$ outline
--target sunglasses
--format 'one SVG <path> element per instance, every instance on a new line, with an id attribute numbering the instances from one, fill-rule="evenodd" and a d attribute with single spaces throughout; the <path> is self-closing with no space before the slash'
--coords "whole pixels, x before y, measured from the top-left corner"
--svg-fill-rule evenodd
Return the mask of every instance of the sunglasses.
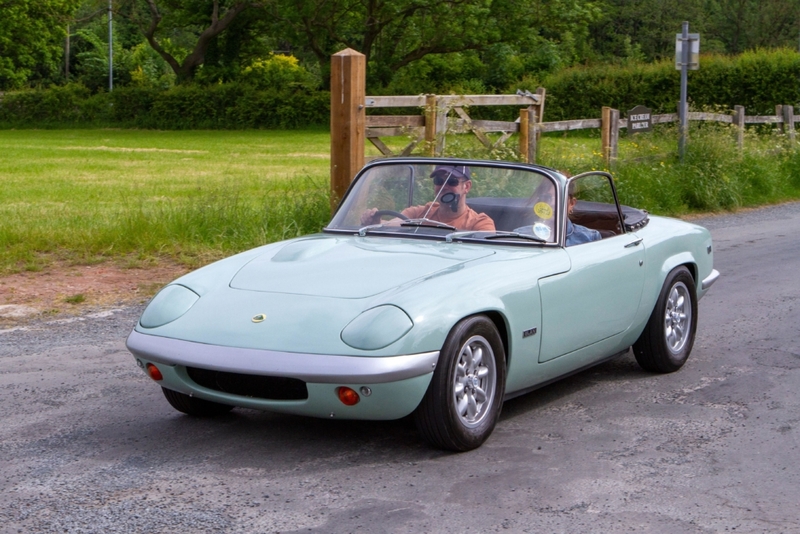
<path id="1" fill-rule="evenodd" d="M 442 186 L 446 182 L 448 186 L 454 187 L 458 185 L 462 181 L 457 178 L 453 177 L 447 178 L 445 181 L 445 178 L 441 176 L 433 176 L 433 182 L 435 186 Z"/>

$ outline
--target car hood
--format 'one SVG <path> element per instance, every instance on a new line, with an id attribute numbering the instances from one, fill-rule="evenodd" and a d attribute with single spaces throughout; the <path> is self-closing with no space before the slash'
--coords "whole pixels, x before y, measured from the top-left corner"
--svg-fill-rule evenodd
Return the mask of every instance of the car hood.
<path id="1" fill-rule="evenodd" d="M 568 259 L 563 250 L 546 251 L 539 247 L 502 247 L 408 239 L 321 235 L 272 244 L 225 259 L 183 276 L 169 285 L 187 288 L 186 292 L 175 290 L 177 296 L 191 297 L 187 312 L 176 311 L 179 317 L 158 327 L 137 324 L 136 330 L 145 334 L 214 345 L 303 353 L 378 356 L 419 353 L 439 349 L 452 325 L 463 315 L 487 309 L 504 309 L 504 297 L 510 292 L 512 300 L 522 298 L 530 286 L 530 280 L 568 269 Z M 401 313 L 406 315 L 414 332 L 383 348 L 362 350 L 348 344 L 342 337 L 345 328 L 362 316 L 362 334 L 378 329 L 384 320 L 396 326 L 404 322 Z M 164 314 L 183 306 L 179 300 L 165 303 Z"/>
<path id="2" fill-rule="evenodd" d="M 323 297 L 356 299 L 369 297 L 402 285 L 446 271 L 460 269 L 463 263 L 494 254 L 491 249 L 465 248 L 439 242 L 426 242 L 407 240 L 319 236 L 291 241 L 279 249 L 271 249 L 251 260 L 234 275 L 229 285 L 233 289 Z"/>

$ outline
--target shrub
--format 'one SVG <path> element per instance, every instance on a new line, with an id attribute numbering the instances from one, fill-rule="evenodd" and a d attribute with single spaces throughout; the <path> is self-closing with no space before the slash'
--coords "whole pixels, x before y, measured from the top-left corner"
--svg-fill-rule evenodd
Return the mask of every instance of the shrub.
<path id="1" fill-rule="evenodd" d="M 610 106 L 624 112 L 639 104 L 647 105 L 656 113 L 675 113 L 680 94 L 680 76 L 671 59 L 651 64 L 603 65 L 565 69 L 539 79 L 526 78 L 511 87 L 512 92 L 517 89 L 533 89 L 541 85 L 547 88 L 547 102 L 544 119 L 551 121 L 599 117 L 602 106 Z M 695 108 L 720 107 L 731 109 L 736 105 L 744 106 L 747 114 L 773 114 L 776 104 L 797 104 L 800 100 L 800 53 L 786 49 L 753 51 L 738 56 L 706 55 L 701 56 L 700 70 L 689 72 L 689 100 Z"/>
<path id="2" fill-rule="evenodd" d="M 0 104 L 0 126 L 17 128 L 95 126 L 175 129 L 296 128 L 327 124 L 330 116 L 328 92 L 288 88 L 281 90 L 259 90 L 247 84 L 221 84 L 204 87 L 197 85 L 178 86 L 165 90 L 152 87 L 122 87 L 110 93 L 101 92 L 94 95 L 85 87 L 78 83 L 44 90 L 29 90 L 5 94 Z"/>

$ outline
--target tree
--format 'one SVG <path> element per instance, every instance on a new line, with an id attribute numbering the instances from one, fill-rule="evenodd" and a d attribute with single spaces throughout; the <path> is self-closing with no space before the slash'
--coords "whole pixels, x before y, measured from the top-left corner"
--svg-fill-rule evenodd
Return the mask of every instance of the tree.
<path id="1" fill-rule="evenodd" d="M 727 53 L 740 53 L 746 50 L 760 47 L 771 48 L 783 46 L 795 47 L 800 29 L 800 3 L 795 0 L 719 0 L 720 9 L 711 22 L 711 32 L 714 37 L 724 43 Z"/>
<path id="2" fill-rule="evenodd" d="M 262 6 L 261 2 L 249 0 L 123 0 L 124 5 L 120 12 L 137 23 L 150 46 L 168 63 L 175 73 L 178 83 L 190 82 L 194 77 L 198 68 L 204 63 L 207 53 L 217 37 L 230 28 L 236 19 L 249 8 Z M 186 54 L 178 54 L 168 46 L 171 35 L 175 34 L 176 30 L 182 32 L 190 43 Z"/>
<path id="3" fill-rule="evenodd" d="M 60 68 L 67 23 L 81 0 L 0 0 L 0 79 L 0 89 L 5 90 L 23 87 L 31 78 L 48 79 L 57 74 Z"/>
<path id="4" fill-rule="evenodd" d="M 565 33 L 570 36 L 584 32 L 590 22 L 600 15 L 594 2 L 584 0 L 414 0 L 275 0 L 273 16 L 290 42 L 304 42 L 318 59 L 323 73 L 327 72 L 330 56 L 342 48 L 349 47 L 364 53 L 370 66 L 369 74 L 374 84 L 387 85 L 398 69 L 429 55 L 485 49 L 493 44 L 526 42 L 537 36 L 558 39 Z"/>
<path id="5" fill-rule="evenodd" d="M 596 55 L 602 58 L 614 57 L 621 58 L 636 56 L 638 52 L 647 60 L 669 57 L 674 55 L 675 34 L 681 31 L 683 21 L 689 21 L 691 33 L 702 32 L 702 42 L 706 43 L 709 37 L 706 31 L 710 18 L 718 11 L 717 0 L 646 0 L 633 2 L 629 0 L 607 0 L 603 19 L 592 25 L 591 32 L 593 48 Z"/>

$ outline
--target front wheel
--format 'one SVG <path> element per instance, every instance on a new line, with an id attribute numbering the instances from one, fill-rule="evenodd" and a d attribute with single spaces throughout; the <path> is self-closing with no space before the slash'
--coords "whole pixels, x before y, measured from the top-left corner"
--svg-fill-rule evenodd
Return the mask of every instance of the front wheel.
<path id="1" fill-rule="evenodd" d="M 233 406 L 218 403 L 194 397 L 162 387 L 163 394 L 172 407 L 181 412 L 194 416 L 209 416 L 220 415 L 228 412 L 233 409 Z"/>
<path id="2" fill-rule="evenodd" d="M 689 357 L 694 342 L 697 320 L 696 290 L 694 280 L 686 267 L 677 267 L 668 275 L 651 316 L 643 332 L 633 347 L 635 356 L 640 366 L 647 371 L 663 373 L 674 372 L 681 368 Z"/>
<path id="3" fill-rule="evenodd" d="M 479 315 L 464 319 L 455 326 L 446 339 L 429 388 L 415 413 L 415 421 L 420 434 L 433 445 L 446 450 L 465 451 L 479 447 L 492 433 L 501 411 L 505 385 L 505 353 L 497 328 L 487 316 Z"/>

